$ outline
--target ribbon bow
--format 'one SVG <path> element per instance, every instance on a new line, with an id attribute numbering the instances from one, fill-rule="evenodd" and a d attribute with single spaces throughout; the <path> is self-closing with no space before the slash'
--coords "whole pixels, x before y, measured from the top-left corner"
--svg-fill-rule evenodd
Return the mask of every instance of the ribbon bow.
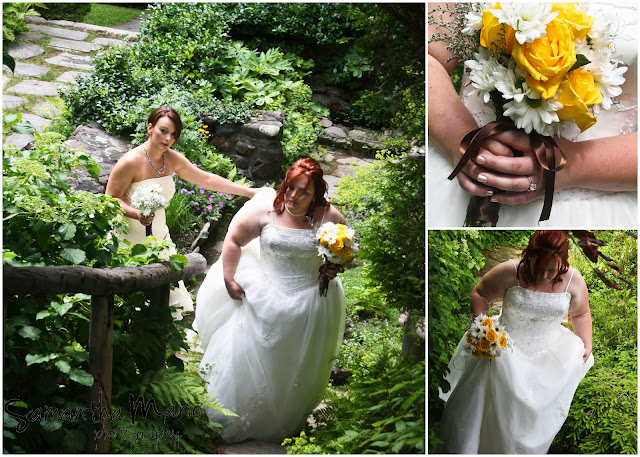
<path id="1" fill-rule="evenodd" d="M 545 186 L 545 191 L 543 207 L 539 221 L 549 220 L 551 210 L 555 183 L 555 173 L 561 170 L 566 164 L 566 158 L 553 138 L 541 135 L 534 131 L 529 136 L 531 146 L 539 163 L 542 167 Z M 517 130 L 513 123 L 508 120 L 501 120 L 492 122 L 465 135 L 460 145 L 461 159 L 447 179 L 452 180 L 463 168 L 469 160 L 473 159 L 478 155 L 481 145 L 486 139 L 510 130 Z M 489 222 L 495 225 L 498 221 L 499 203 L 491 202 L 490 197 L 484 197 L 472 196 L 467 209 L 467 215 L 474 220 Z"/>

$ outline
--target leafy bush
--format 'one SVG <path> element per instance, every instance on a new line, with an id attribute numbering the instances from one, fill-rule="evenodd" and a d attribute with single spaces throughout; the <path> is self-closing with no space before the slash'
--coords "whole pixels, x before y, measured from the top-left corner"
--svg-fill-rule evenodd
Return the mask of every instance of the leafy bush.
<path id="1" fill-rule="evenodd" d="M 359 258 L 364 261 L 367 275 L 372 284 L 379 286 L 390 306 L 402 309 L 416 310 L 419 315 L 424 315 L 425 240 L 424 231 L 425 224 L 424 203 L 424 164 L 422 160 L 403 156 L 396 161 L 380 156 L 373 164 L 356 167 L 355 177 L 345 177 L 340 180 L 333 202 L 343 210 L 346 217 L 352 224 L 361 247 Z"/>
<path id="2" fill-rule="evenodd" d="M 15 40 L 18 33 L 28 30 L 24 18 L 29 15 L 36 16 L 40 15 L 36 7 L 44 5 L 41 3 L 3 3 L 3 49 L 7 43 Z"/>
<path id="3" fill-rule="evenodd" d="M 85 15 L 88 14 L 91 9 L 91 5 L 88 3 L 47 3 L 45 4 L 40 4 L 37 8 L 43 18 L 50 20 L 65 20 L 73 22 L 81 22 Z"/>

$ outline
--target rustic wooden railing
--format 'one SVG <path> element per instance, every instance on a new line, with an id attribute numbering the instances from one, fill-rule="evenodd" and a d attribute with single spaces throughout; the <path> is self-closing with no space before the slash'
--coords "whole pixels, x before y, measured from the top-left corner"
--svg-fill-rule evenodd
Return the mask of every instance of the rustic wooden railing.
<path id="1" fill-rule="evenodd" d="M 98 435 L 104 438 L 96 440 L 92 435 L 87 440 L 87 452 L 96 453 L 108 453 L 110 446 L 109 432 L 110 426 L 112 382 L 114 295 L 144 290 L 151 291 L 150 305 L 154 307 L 167 307 L 171 283 L 190 278 L 206 271 L 207 261 L 201 254 L 191 253 L 186 256 L 188 261 L 183 270 L 175 270 L 169 265 L 160 263 L 137 267 L 127 267 L 107 269 L 98 269 L 82 266 L 22 267 L 3 266 L 3 293 L 5 320 L 6 320 L 7 297 L 18 295 L 46 295 L 76 293 L 84 293 L 91 296 L 89 347 L 89 371 L 95 380 L 90 391 L 89 404 L 97 407 L 101 404 L 109 414 L 101 414 L 101 423 L 97 424 L 103 432 Z"/>

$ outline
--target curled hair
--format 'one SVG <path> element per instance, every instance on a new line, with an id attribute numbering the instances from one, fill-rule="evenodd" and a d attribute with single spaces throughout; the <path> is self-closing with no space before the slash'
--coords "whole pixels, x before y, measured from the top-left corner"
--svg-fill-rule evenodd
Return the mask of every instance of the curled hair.
<path id="1" fill-rule="evenodd" d="M 569 249 L 569 242 L 564 232 L 560 230 L 542 230 L 536 232 L 531 236 L 528 246 L 523 250 L 520 262 L 518 268 L 518 274 L 524 280 L 526 284 L 531 284 L 535 283 L 539 275 L 541 269 L 551 261 L 555 261 L 559 263 L 559 272 L 553 280 L 554 287 L 558 283 L 562 282 L 560 276 L 567 272 L 569 267 L 568 259 Z M 534 264 L 532 269 L 531 262 L 535 258 Z"/>
<path id="2" fill-rule="evenodd" d="M 313 181 L 314 185 L 314 195 L 310 205 L 307 211 L 307 215 L 312 215 L 316 207 L 328 207 L 329 203 L 324 197 L 327 191 L 328 186 L 323 177 L 324 172 L 318 162 L 310 158 L 302 158 L 297 161 L 289 168 L 284 179 L 277 189 L 276 196 L 273 203 L 274 209 L 277 214 L 281 214 L 284 210 L 284 199 L 285 193 L 292 181 L 301 176 L 306 176 L 308 179 L 307 188 Z"/>
<path id="3" fill-rule="evenodd" d="M 173 123 L 175 127 L 175 131 L 174 134 L 176 143 L 179 139 L 183 126 L 181 119 L 178 113 L 172 108 L 168 106 L 161 106 L 152 111 L 147 120 L 147 125 L 150 124 L 153 126 L 163 117 L 168 117 Z"/>

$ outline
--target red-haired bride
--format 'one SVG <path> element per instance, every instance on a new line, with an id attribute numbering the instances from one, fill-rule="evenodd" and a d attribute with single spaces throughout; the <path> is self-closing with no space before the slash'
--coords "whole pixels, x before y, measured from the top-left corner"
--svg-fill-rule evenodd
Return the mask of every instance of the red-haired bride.
<path id="1" fill-rule="evenodd" d="M 449 364 L 450 373 L 447 377 L 452 389 L 440 397 L 447 401 L 441 422 L 446 445 L 450 452 L 464 454 L 490 453 L 495 454 L 545 454 L 566 419 L 576 387 L 593 364 L 592 347 L 592 326 L 587 287 L 581 274 L 568 263 L 569 240 L 562 231 L 535 231 L 519 260 L 509 260 L 498 265 L 485 274 L 471 294 L 471 307 L 474 317 L 488 312 L 488 302 L 503 297 L 502 309 L 499 323 L 512 339 L 512 346 L 495 359 L 479 357 L 466 350 L 466 337 L 460 342 Z M 568 312 L 574 332 L 562 326 L 562 319 Z"/>
<path id="2" fill-rule="evenodd" d="M 205 351 L 201 364 L 208 389 L 224 407 L 234 411 L 239 417 L 225 416 L 212 409 L 207 411 L 213 421 L 222 424 L 222 437 L 229 442 L 237 442 L 250 438 L 279 443 L 286 437 L 298 434 L 309 414 L 322 398 L 344 331 L 345 306 L 343 288 L 334 268 L 330 268 L 330 282 L 326 296 L 320 296 L 318 276 L 324 260 L 318 254 L 314 235 L 320 225 L 327 222 L 346 224 L 344 216 L 324 198 L 327 188 L 322 169 L 314 159 L 304 158 L 296 162 L 288 171 L 284 180 L 277 189 L 263 188 L 234 217 L 224 242 L 221 259 L 212 266 L 197 295 L 195 324 Z"/>

